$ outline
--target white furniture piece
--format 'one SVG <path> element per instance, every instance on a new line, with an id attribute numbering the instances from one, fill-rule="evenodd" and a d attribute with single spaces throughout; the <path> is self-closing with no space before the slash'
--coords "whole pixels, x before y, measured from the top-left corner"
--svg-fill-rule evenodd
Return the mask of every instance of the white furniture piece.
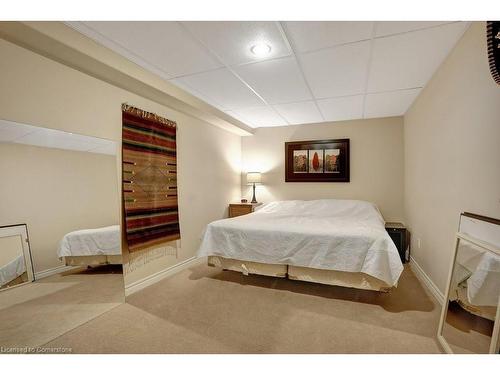
<path id="1" fill-rule="evenodd" d="M 443 305 L 437 335 L 438 340 L 446 353 L 499 353 L 500 309 L 500 220 L 469 213 L 463 213 L 460 217 L 459 231 L 456 235 L 455 246 L 449 273 L 446 294 L 446 299 Z"/>
<path id="2" fill-rule="evenodd" d="M 249 274 L 253 273 L 335 285 L 381 291 L 386 291 L 396 285 L 403 268 L 397 249 L 386 231 L 383 218 L 375 205 L 369 202 L 350 200 L 325 199 L 308 201 L 284 201 L 268 203 L 255 212 L 245 215 L 213 222 L 207 226 L 202 243 L 198 252 L 199 257 L 208 257 L 208 264 Z"/>
<path id="3" fill-rule="evenodd" d="M 15 286 L 21 285 L 35 280 L 33 268 L 27 228 L 26 224 L 17 224 L 15 225 L 0 226 L 0 290 L 9 288 Z"/>

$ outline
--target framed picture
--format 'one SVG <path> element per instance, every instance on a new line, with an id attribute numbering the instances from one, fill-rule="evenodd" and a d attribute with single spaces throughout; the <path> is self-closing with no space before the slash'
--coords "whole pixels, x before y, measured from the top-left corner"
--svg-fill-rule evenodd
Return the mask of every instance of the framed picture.
<path id="1" fill-rule="evenodd" d="M 350 177 L 349 164 L 349 139 L 298 141 L 285 143 L 285 182 L 349 182 Z"/>

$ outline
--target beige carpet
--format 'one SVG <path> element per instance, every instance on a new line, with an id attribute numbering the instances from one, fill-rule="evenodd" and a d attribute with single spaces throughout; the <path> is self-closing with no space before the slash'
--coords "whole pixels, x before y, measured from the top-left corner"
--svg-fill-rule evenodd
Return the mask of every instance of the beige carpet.
<path id="1" fill-rule="evenodd" d="M 123 276 L 121 272 L 121 266 L 104 266 L 88 270 L 81 268 L 48 277 L 38 281 L 0 292 L 0 347 L 35 347 L 40 346 L 87 322 L 124 302 L 124 295 Z"/>
<path id="2" fill-rule="evenodd" d="M 494 322 L 490 320 L 477 316 L 468 312 L 462 308 L 456 303 L 450 303 L 443 330 L 443 336 L 447 341 L 454 353 L 460 354 L 481 353 L 488 353 L 492 337 Z"/>
<path id="3" fill-rule="evenodd" d="M 179 273 L 133 295 L 123 304 L 45 345 L 49 347 L 71 347 L 75 353 L 439 353 L 440 349 L 435 339 L 440 307 L 427 293 L 407 266 L 397 289 L 387 294 L 260 276 L 246 276 L 229 271 L 224 271 L 200 265 Z"/>

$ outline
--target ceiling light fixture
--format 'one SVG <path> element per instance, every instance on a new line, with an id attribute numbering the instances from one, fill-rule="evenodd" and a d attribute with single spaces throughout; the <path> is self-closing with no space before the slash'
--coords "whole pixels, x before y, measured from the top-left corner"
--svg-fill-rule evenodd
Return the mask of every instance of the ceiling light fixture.
<path id="1" fill-rule="evenodd" d="M 251 46 L 250 50 L 255 56 L 260 57 L 264 57 L 271 53 L 271 46 L 266 43 L 262 42 L 260 42 Z"/>

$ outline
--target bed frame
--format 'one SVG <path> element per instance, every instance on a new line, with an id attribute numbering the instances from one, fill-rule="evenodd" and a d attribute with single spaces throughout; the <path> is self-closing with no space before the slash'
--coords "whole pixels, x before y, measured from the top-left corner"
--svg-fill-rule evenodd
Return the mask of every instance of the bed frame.
<path id="1" fill-rule="evenodd" d="M 388 292 L 393 288 L 382 281 L 364 273 L 359 273 L 329 270 L 324 270 L 305 267 L 275 264 L 269 264 L 225 258 L 218 256 L 209 256 L 207 261 L 209 266 L 222 268 L 228 270 L 240 272 L 246 275 L 253 274 L 277 277 L 310 282 L 375 291 Z"/>

